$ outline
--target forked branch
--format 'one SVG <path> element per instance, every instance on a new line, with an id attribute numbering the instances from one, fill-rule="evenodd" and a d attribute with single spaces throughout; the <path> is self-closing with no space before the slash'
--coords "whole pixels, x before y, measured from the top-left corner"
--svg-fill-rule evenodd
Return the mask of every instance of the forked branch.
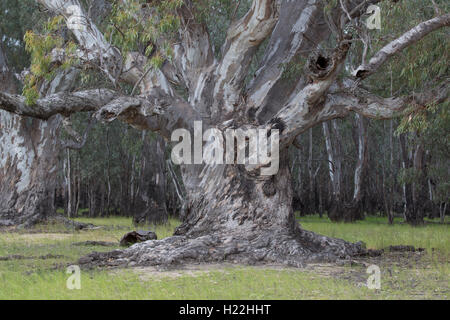
<path id="1" fill-rule="evenodd" d="M 415 27 L 408 31 L 398 38 L 394 40 L 384 47 L 373 56 L 367 64 L 360 65 L 354 72 L 353 75 L 357 78 L 362 79 L 366 78 L 377 71 L 389 58 L 398 53 L 407 47 L 412 45 L 420 40 L 430 33 L 443 27 L 446 27 L 450 25 L 450 14 L 446 14 L 421 23 Z"/>

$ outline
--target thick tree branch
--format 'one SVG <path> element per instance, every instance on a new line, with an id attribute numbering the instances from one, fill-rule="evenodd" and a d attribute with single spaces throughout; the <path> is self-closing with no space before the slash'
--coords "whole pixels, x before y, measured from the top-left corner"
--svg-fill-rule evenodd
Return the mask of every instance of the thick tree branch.
<path id="1" fill-rule="evenodd" d="M 282 84 L 282 78 L 283 70 L 292 59 L 297 56 L 307 57 L 310 53 L 324 37 L 328 34 L 326 25 L 323 19 L 323 5 L 321 0 L 315 1 L 283 1 L 281 4 L 279 20 L 272 34 L 264 56 L 260 62 L 260 66 L 248 87 L 247 100 L 248 108 L 255 108 L 263 109 L 272 92 L 274 96 L 273 102 L 279 106 L 283 104 L 283 96 L 285 96 L 286 90 Z M 276 105 L 273 109 L 277 109 Z M 292 81 L 289 82 L 291 86 Z"/>
<path id="2" fill-rule="evenodd" d="M 108 43 L 100 31 L 87 15 L 84 11 L 82 6 L 79 0 L 35 0 L 53 12 L 64 16 L 67 21 L 76 17 L 75 21 L 78 25 L 70 28 L 82 49 L 81 49 L 77 56 L 82 60 L 91 62 L 95 60 L 113 83 L 115 83 L 120 74 L 122 66 L 122 58 L 118 50 Z M 74 10 L 75 7 L 79 9 Z"/>
<path id="3" fill-rule="evenodd" d="M 430 33 L 436 30 L 450 25 L 450 14 L 446 14 L 421 23 L 415 27 L 408 31 L 398 38 L 394 40 L 384 47 L 373 56 L 368 63 L 360 66 L 355 70 L 353 75 L 357 78 L 363 79 L 374 73 L 392 56 L 398 53 L 408 46 L 412 45 Z"/>
<path id="4" fill-rule="evenodd" d="M 206 25 L 203 23 L 199 22 L 195 14 L 195 7 L 192 0 L 185 0 L 185 4 L 178 10 L 179 16 L 181 20 L 181 27 L 179 34 L 181 41 L 179 44 L 175 44 L 174 49 L 176 66 L 183 76 L 186 86 L 193 91 L 195 90 L 199 78 L 203 70 L 214 63 L 214 55 L 210 40 L 210 37 Z"/>
<path id="5" fill-rule="evenodd" d="M 67 117 L 72 113 L 95 111 L 97 120 L 108 122 L 118 119 L 129 124 L 138 129 L 156 131 L 169 140 L 173 130 L 180 128 L 192 129 L 194 121 L 202 119 L 191 106 L 182 100 L 175 97 L 170 99 L 166 96 L 161 97 L 153 96 L 144 96 L 132 97 L 122 96 L 114 91 L 106 89 L 96 89 L 72 93 L 57 93 L 37 100 L 35 104 L 28 106 L 23 96 L 16 95 L 0 92 L 0 109 L 8 111 L 19 115 L 32 117 L 44 120 L 48 120 L 52 115 L 61 114 Z"/>
<path id="6" fill-rule="evenodd" d="M 167 97 L 161 98 L 148 96 L 148 97 L 139 96 L 141 97 L 120 97 L 111 101 L 96 112 L 97 119 L 106 122 L 110 122 L 116 119 L 123 121 L 140 130 L 148 130 L 158 132 L 167 139 L 170 139 L 173 130 L 180 128 L 191 129 L 195 121 L 201 120 L 201 117 L 194 110 L 191 106 L 181 99 L 174 98 L 170 101 Z"/>
<path id="7" fill-rule="evenodd" d="M 306 70 L 311 80 L 301 91 L 292 95 L 289 101 L 268 123 L 269 125 L 275 123 L 282 129 L 280 133 L 281 146 L 290 144 L 297 135 L 305 130 L 318 123 L 327 116 L 327 110 L 321 107 L 321 100 L 335 81 L 341 69 L 350 46 L 347 41 L 343 41 L 335 50 L 331 56 L 327 57 L 320 54 L 316 54 L 311 56 L 308 62 Z"/>
<path id="8" fill-rule="evenodd" d="M 52 116 L 58 114 L 66 115 L 67 116 L 73 113 L 79 112 L 94 111 L 103 106 L 119 95 L 115 92 L 108 89 L 97 89 L 71 93 L 59 93 L 50 95 L 44 98 L 39 99 L 32 105 L 27 105 L 23 96 L 0 92 L 0 109 L 2 109 L 19 115 L 32 117 L 44 120 L 48 119 Z"/>
<path id="9" fill-rule="evenodd" d="M 212 111 L 213 117 L 221 112 L 225 114 L 233 112 L 236 106 L 240 104 L 241 94 L 244 81 L 254 54 L 260 43 L 270 35 L 278 19 L 279 7 L 279 0 L 254 0 L 251 8 L 243 18 L 233 24 L 228 31 L 227 38 L 223 50 L 223 57 L 215 72 L 216 84 L 214 89 L 215 99 Z"/>
<path id="10" fill-rule="evenodd" d="M 381 119 L 389 119 L 401 115 L 402 112 L 407 110 L 411 112 L 423 108 L 431 104 L 438 104 L 447 100 L 449 91 L 449 81 L 447 80 L 437 86 L 421 93 L 415 93 L 406 96 L 398 97 L 383 98 L 369 92 L 361 88 L 354 89 L 353 92 L 348 91 L 334 95 L 331 98 L 334 102 L 335 107 L 343 107 L 347 110 L 356 112 L 368 118 Z"/>
<path id="11" fill-rule="evenodd" d="M 263 57 L 253 79 L 247 87 L 246 99 L 246 113 L 251 120 L 258 120 L 261 124 L 274 116 L 286 103 L 291 93 L 301 91 L 307 83 L 303 81 L 300 75 L 290 75 L 285 77 L 285 71 L 292 69 L 302 64 L 307 57 L 317 49 L 318 45 L 330 35 L 330 30 L 324 14 L 324 0 L 292 1 L 286 1 L 281 2 L 278 22 L 272 34 Z M 348 2 L 347 7 L 353 17 L 357 17 L 364 13 L 367 6 L 378 2 L 381 0 L 353 0 Z M 329 18 L 336 19 L 343 14 L 340 5 L 334 8 L 329 14 Z"/>

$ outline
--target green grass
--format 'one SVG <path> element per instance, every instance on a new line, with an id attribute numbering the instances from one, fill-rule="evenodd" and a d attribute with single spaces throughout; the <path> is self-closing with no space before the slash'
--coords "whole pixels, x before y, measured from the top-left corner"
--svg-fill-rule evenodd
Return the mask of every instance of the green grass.
<path id="1" fill-rule="evenodd" d="M 413 228 L 403 224 L 387 225 L 385 219 L 370 217 L 363 221 L 352 224 L 335 224 L 315 216 L 298 218 L 303 227 L 327 235 L 353 241 L 363 240 L 369 248 L 382 248 L 395 244 L 408 244 L 429 249 L 420 259 L 400 260 L 390 257 L 385 261 L 377 261 L 382 271 L 382 290 L 370 290 L 362 285 L 368 277 L 363 266 L 338 266 L 334 265 L 314 266 L 303 269 L 264 267 L 246 267 L 229 265 L 192 271 L 156 272 L 152 269 L 134 269 L 81 271 L 81 290 L 68 290 L 65 283 L 69 275 L 65 273 L 66 266 L 76 262 L 78 258 L 92 251 L 109 251 L 116 247 L 96 247 L 72 246 L 73 242 L 92 240 L 105 241 L 118 241 L 125 232 L 134 229 L 130 218 L 117 217 L 103 218 L 77 218 L 76 221 L 89 222 L 105 227 L 96 230 L 68 231 L 61 225 L 40 225 L 35 227 L 33 233 L 26 231 L 0 233 L 0 257 L 9 255 L 38 256 L 49 254 L 65 256 L 60 258 L 0 261 L 0 299 L 390 299 L 425 298 L 449 299 L 449 225 L 430 224 L 423 227 Z M 179 222 L 171 218 L 166 225 L 153 227 L 159 238 L 168 237 Z M 430 248 L 435 248 L 434 254 Z"/>
<path id="2" fill-rule="evenodd" d="M 387 225 L 387 218 L 379 217 L 368 217 L 364 220 L 349 224 L 347 223 L 333 223 L 326 217 L 321 218 L 317 215 L 301 217 L 297 219 L 304 228 L 322 234 L 333 237 L 347 240 L 352 242 L 356 242 L 361 240 L 365 242 L 368 248 L 379 249 L 385 248 L 391 245 L 403 245 L 408 244 L 427 249 L 429 251 L 434 248 L 448 255 L 450 254 L 450 226 L 436 223 L 430 223 L 414 228 L 406 224 L 401 223 L 402 219 L 396 219 L 393 225 Z"/>

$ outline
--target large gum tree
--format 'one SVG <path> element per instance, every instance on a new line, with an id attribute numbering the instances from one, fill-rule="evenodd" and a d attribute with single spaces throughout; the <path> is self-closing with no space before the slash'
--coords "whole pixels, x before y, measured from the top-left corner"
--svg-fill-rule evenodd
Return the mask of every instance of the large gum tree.
<path id="1" fill-rule="evenodd" d="M 0 109 L 0 226 L 29 226 L 53 216 L 55 212 L 54 201 L 54 194 L 58 163 L 58 156 L 62 141 L 58 138 L 63 119 L 62 115 L 56 114 L 43 121 L 39 119 L 20 116 Z M 43 82 L 39 89 L 40 93 L 44 96 L 53 94 L 57 92 L 70 90 L 78 73 L 77 69 L 69 69 L 59 73 L 53 80 Z M 18 82 L 7 62 L 6 56 L 0 46 L 0 87 L 3 92 L 12 94 L 16 92 L 18 87 Z"/>
<path id="2" fill-rule="evenodd" d="M 96 66 L 117 89 L 101 88 L 48 95 L 27 104 L 25 97 L 0 92 L 0 108 L 15 114 L 46 120 L 57 114 L 67 115 L 78 112 L 95 111 L 98 119 L 106 122 L 118 119 L 140 129 L 154 131 L 169 141 L 174 129 L 183 128 L 193 131 L 194 121 L 202 121 L 204 127 L 241 128 L 278 129 L 280 143 L 279 172 L 271 176 L 260 175 L 261 167 L 240 165 L 180 165 L 186 196 L 185 218 L 172 237 L 138 244 L 127 249 L 100 254 L 95 253 L 81 259 L 81 264 L 108 265 L 155 265 L 199 261 L 206 262 L 226 260 L 243 263 L 275 262 L 298 266 L 313 260 L 334 260 L 364 253 L 363 246 L 319 235 L 301 228 L 296 222 L 292 208 L 292 192 L 287 149 L 297 136 L 318 124 L 356 112 L 362 116 L 381 119 L 392 118 L 409 106 L 418 108 L 445 100 L 447 96 L 447 82 L 435 84 L 422 92 L 405 96 L 384 98 L 373 94 L 362 85 L 363 80 L 377 72 L 387 60 L 434 31 L 450 24 L 450 14 L 442 14 L 421 23 L 387 44 L 369 59 L 364 56 L 361 65 L 353 66 L 354 72 L 349 73 L 348 52 L 358 39 L 368 6 L 382 1 L 252 0 L 246 14 L 230 24 L 219 55 L 214 53 L 210 31 L 201 16 L 203 1 L 115 1 L 116 5 L 134 5 L 134 10 L 127 13 L 150 34 L 151 50 L 124 51 L 110 43 L 111 37 L 107 37 L 88 15 L 86 8 L 77 11 L 77 21 L 85 27 L 71 29 L 79 49 L 74 52 L 80 65 Z M 37 0 L 47 9 L 73 23 L 74 7 L 83 8 L 79 0 Z M 294 78 L 285 76 L 286 68 L 303 59 L 304 67 Z M 163 24 L 175 18 L 178 31 L 169 36 Z M 118 88 L 123 82 L 133 87 L 133 94 L 126 94 Z M 55 49 L 54 59 L 60 59 L 64 53 Z M 257 64 L 257 70 L 250 75 L 251 66 Z M 324 42 L 334 47 L 324 51 Z M 153 21 L 159 28 L 152 27 L 147 21 Z M 171 52 L 168 57 L 162 54 L 163 50 Z"/>

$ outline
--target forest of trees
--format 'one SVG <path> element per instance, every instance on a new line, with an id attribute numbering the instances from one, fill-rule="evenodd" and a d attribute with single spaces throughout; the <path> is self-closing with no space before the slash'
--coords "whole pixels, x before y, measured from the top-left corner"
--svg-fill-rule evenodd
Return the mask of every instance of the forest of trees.
<path id="1" fill-rule="evenodd" d="M 425 217 L 444 219 L 450 194 L 450 118 L 447 92 L 449 72 L 449 3 L 444 0 L 378 1 L 299 1 L 241 0 L 182 1 L 32 0 L 2 0 L 0 4 L 0 93 L 0 146 L 0 225 L 29 225 L 63 210 L 66 217 L 85 215 L 91 217 L 117 215 L 132 216 L 135 222 L 161 223 L 173 214 L 184 221 L 176 233 L 194 239 L 243 224 L 243 230 L 257 228 L 245 225 L 252 215 L 258 216 L 258 228 L 267 222 L 291 227 L 289 212 L 327 216 L 333 221 L 353 222 L 369 215 L 382 215 L 391 223 L 399 216 L 412 225 L 422 225 Z M 199 178 L 202 169 L 175 166 L 170 159 L 170 131 L 196 117 L 208 118 L 213 125 L 232 118 L 236 125 L 269 125 L 282 130 L 280 173 L 266 181 L 242 174 L 242 169 L 226 172 L 210 167 L 207 174 L 227 176 L 227 182 L 217 182 L 217 191 L 203 185 Z M 89 27 L 87 31 L 69 31 L 63 17 L 68 4 L 81 6 Z M 371 30 L 364 26 L 368 4 L 381 6 L 382 28 Z M 304 99 L 307 110 L 334 108 L 309 115 L 289 108 L 290 103 Z M 144 109 L 145 99 L 168 111 L 172 119 L 154 111 L 156 121 Z M 274 251 L 285 245 L 287 234 L 275 229 L 274 235 L 285 242 L 274 245 Z M 236 223 L 210 223 L 224 220 L 220 209 L 232 215 Z M 392 53 L 382 53 L 379 64 L 376 60 L 391 41 L 397 41 Z M 354 98 L 337 90 L 333 83 L 355 93 Z M 276 212 L 281 223 L 259 211 Z M 308 239 L 313 243 L 313 235 L 302 233 L 300 243 Z M 179 61 L 176 44 L 178 40 L 184 47 Z M 228 107 L 242 105 L 245 113 L 236 112 Z M 233 202 L 225 201 L 222 193 L 230 192 Z M 195 105 L 195 114 L 188 113 L 186 105 Z M 415 31 L 405 39 L 400 37 L 410 30 Z M 77 50 L 86 52 L 75 60 Z M 295 40 L 297 30 L 304 40 Z M 267 259 L 278 259 L 272 251 Z M 266 192 L 268 185 L 278 191 Z M 295 21 L 304 24 L 299 31 Z M 246 237 L 252 247 L 254 238 Z M 229 184 L 236 191 L 226 191 Z"/>

